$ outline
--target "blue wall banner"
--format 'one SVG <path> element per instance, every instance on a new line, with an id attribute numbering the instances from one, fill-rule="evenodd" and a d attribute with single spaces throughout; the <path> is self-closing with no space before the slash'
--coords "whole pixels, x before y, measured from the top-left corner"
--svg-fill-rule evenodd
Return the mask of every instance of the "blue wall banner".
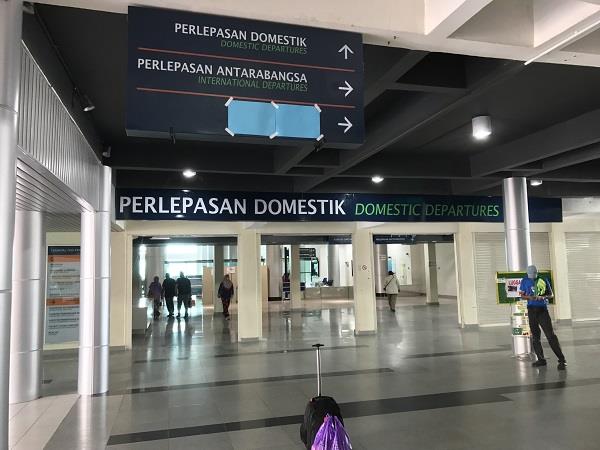
<path id="1" fill-rule="evenodd" d="M 504 222 L 502 197 L 430 196 L 381 195 L 363 194 L 322 194 L 223 192 L 215 192 L 182 190 L 116 189 L 116 219 L 121 220 L 186 220 L 209 221 L 351 221 L 404 222 Z M 560 199 L 548 198 L 529 198 L 530 222 L 562 222 L 562 203 Z"/>
<path id="2" fill-rule="evenodd" d="M 217 137 L 230 140 L 233 136 L 255 136 L 262 139 L 324 139 L 329 143 L 352 147 L 362 144 L 365 138 L 363 92 L 364 74 L 362 36 L 356 33 L 163 9 L 130 6 L 128 16 L 128 36 L 127 133 L 132 136 L 163 137 L 173 135 L 186 139 Z"/>

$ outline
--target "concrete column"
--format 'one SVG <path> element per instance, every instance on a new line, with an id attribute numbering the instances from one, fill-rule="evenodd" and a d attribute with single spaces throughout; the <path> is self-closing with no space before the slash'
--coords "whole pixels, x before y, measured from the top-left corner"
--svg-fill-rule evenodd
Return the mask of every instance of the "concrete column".
<path id="1" fill-rule="evenodd" d="M 374 260 L 374 274 L 375 290 L 376 294 L 385 294 L 385 280 L 388 274 L 388 261 L 387 244 L 373 244 Z"/>
<path id="2" fill-rule="evenodd" d="M 341 286 L 340 273 L 340 265 L 339 250 L 339 246 L 331 243 L 328 247 L 328 279 L 333 280 L 333 286 Z"/>
<path id="3" fill-rule="evenodd" d="M 524 271 L 532 263 L 530 236 L 527 190 L 527 183 L 524 177 L 506 178 L 503 183 L 504 210 L 507 265 L 509 271 Z M 513 335 L 513 352 L 515 356 L 531 354 L 531 343 L 529 337 Z M 520 326 L 523 320 L 522 316 L 511 314 L 512 328 Z M 511 309 L 513 313 L 517 312 L 517 308 L 513 305 Z"/>
<path id="4" fill-rule="evenodd" d="M 474 244 L 472 225 L 467 223 L 460 223 L 458 226 L 458 233 L 455 234 L 454 242 L 455 248 L 457 291 L 457 300 L 459 325 L 464 328 L 472 328 L 478 326 L 478 319 L 477 300 L 475 288 L 476 284 L 475 275 Z"/>
<path id="5" fill-rule="evenodd" d="M 552 286 L 555 293 L 556 302 L 554 309 L 556 319 L 563 322 L 570 322 L 572 319 L 572 314 L 570 294 L 568 284 L 568 268 L 566 242 L 566 238 L 563 224 L 551 224 L 550 243 L 551 241 L 551 265 L 553 269 L 554 286 Z"/>
<path id="6" fill-rule="evenodd" d="M 438 276 L 436 250 L 436 243 L 429 243 L 425 245 L 425 270 L 426 292 L 426 303 L 429 305 L 438 305 L 439 303 Z"/>
<path id="7" fill-rule="evenodd" d="M 354 294 L 355 330 L 355 335 L 371 334 L 375 334 L 377 329 L 376 303 L 374 277 L 373 245 L 371 233 L 365 229 L 359 229 L 354 232 L 352 236 L 353 256 Z"/>
<path id="8" fill-rule="evenodd" d="M 83 212 L 81 216 L 81 270 L 80 301 L 80 337 L 78 383 L 78 394 L 87 396 L 107 392 L 109 385 L 110 304 L 110 242 L 111 226 L 110 217 L 111 195 L 111 171 L 109 167 L 103 166 L 100 170 L 100 203 L 98 212 Z"/>
<path id="9" fill-rule="evenodd" d="M 281 297 L 281 290 L 280 288 L 282 280 L 282 262 L 281 245 L 267 245 L 267 265 L 269 273 L 268 286 L 268 298 L 277 298 Z"/>
<path id="10" fill-rule="evenodd" d="M 46 267 L 46 233 L 44 223 L 44 213 L 35 211 L 17 211 L 15 217 L 15 234 L 13 248 L 12 280 L 13 284 L 11 324 L 10 379 L 10 403 L 18 403 L 30 401 L 39 398 L 41 394 L 42 366 L 42 358 L 44 326 Z"/>
<path id="11" fill-rule="evenodd" d="M 214 245 L 213 257 L 214 263 L 214 297 L 215 301 L 214 308 L 214 312 L 223 312 L 223 307 L 221 302 L 218 298 L 218 289 L 220 284 L 223 280 L 225 272 L 224 267 L 224 245 Z"/>
<path id="12" fill-rule="evenodd" d="M 302 292 L 300 288 L 300 245 L 291 245 L 291 253 L 290 257 L 291 261 L 290 278 L 290 292 L 291 306 L 292 310 L 298 310 L 303 308 L 302 299 Z"/>
<path id="13" fill-rule="evenodd" d="M 260 234 L 253 230 L 243 230 L 238 236 L 238 265 L 237 269 L 238 277 L 238 335 L 240 341 L 251 341 L 260 339 L 262 336 L 262 289 L 260 265 Z"/>
<path id="14" fill-rule="evenodd" d="M 10 339 L 13 242 L 15 214 L 16 158 L 17 129 L 21 48 L 22 0 L 0 1 L 0 237 L 0 308 L 0 449 L 8 448 L 9 390 Z"/>

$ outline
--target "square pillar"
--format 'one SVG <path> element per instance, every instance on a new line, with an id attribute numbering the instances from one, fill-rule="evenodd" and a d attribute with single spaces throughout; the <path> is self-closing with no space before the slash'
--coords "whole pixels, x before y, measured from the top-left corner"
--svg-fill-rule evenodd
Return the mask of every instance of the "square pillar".
<path id="1" fill-rule="evenodd" d="M 373 246 L 372 235 L 368 229 L 358 229 L 352 234 L 353 258 L 354 292 L 355 335 L 375 334 L 377 330 L 376 302 L 374 278 Z"/>
<path id="2" fill-rule="evenodd" d="M 556 303 L 554 306 L 555 317 L 558 321 L 569 322 L 572 320 L 572 315 L 571 302 L 568 281 L 568 268 L 566 242 L 565 232 L 562 224 L 555 223 L 551 225 L 550 241 L 551 243 L 551 264 L 553 271 L 554 286 L 552 286 L 556 297 Z"/>
<path id="3" fill-rule="evenodd" d="M 252 341 L 259 340 L 262 336 L 262 287 L 260 257 L 260 234 L 250 228 L 249 230 L 243 230 L 238 236 L 238 335 L 240 341 Z"/>
<path id="4" fill-rule="evenodd" d="M 475 288 L 476 284 L 475 275 L 474 240 L 472 226 L 467 223 L 460 223 L 458 226 L 459 231 L 454 235 L 456 267 L 457 291 L 457 298 L 459 325 L 464 328 L 473 328 L 478 326 L 478 318 L 477 301 Z"/>
<path id="5" fill-rule="evenodd" d="M 436 253 L 436 243 L 429 243 L 425 245 L 425 268 L 426 290 L 426 303 L 429 305 L 439 305 L 438 275 Z"/>
<path id="6" fill-rule="evenodd" d="M 291 259 L 290 282 L 290 292 L 291 306 L 292 310 L 299 310 L 303 308 L 302 299 L 302 292 L 300 286 L 300 245 L 291 245 Z"/>

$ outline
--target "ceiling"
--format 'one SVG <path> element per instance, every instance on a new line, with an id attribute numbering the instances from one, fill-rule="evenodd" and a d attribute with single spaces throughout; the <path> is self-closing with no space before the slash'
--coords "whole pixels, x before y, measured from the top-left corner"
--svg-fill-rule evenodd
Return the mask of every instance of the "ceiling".
<path id="1" fill-rule="evenodd" d="M 318 148 L 311 142 L 299 142 L 297 146 L 269 141 L 251 144 L 233 138 L 226 142 L 147 139 L 128 137 L 125 132 L 127 22 L 125 14 L 36 4 L 36 17 L 25 16 L 24 40 L 42 55 L 41 44 L 32 37 L 38 28 L 43 30 L 70 81 L 97 106 L 85 119 L 99 142 L 99 152 L 110 149 L 110 157 L 104 158 L 104 163 L 116 168 L 116 182 L 118 187 L 187 188 L 227 190 L 322 192 L 368 192 L 418 194 L 498 194 L 503 177 L 516 175 L 542 179 L 544 184 L 531 190 L 533 195 L 571 197 L 600 195 L 600 69 L 589 66 L 535 63 L 525 66 L 522 61 L 371 45 L 365 45 L 365 110 L 367 137 L 364 144 L 354 149 Z M 504 14 L 496 2 L 480 2 L 486 4 L 451 33 L 467 36 L 482 32 L 490 8 L 496 8 L 496 15 Z M 478 115 L 491 115 L 493 134 L 487 141 L 475 141 L 471 135 L 471 118 Z M 579 46 L 587 51 L 600 41 L 591 32 Z M 600 7 L 590 2 L 570 2 L 587 4 L 581 7 L 592 17 Z M 198 174 L 193 180 L 184 179 L 180 173 L 183 168 L 193 168 Z M 544 40 L 538 23 L 537 33 L 525 38 L 552 42 L 551 38 Z M 375 174 L 385 176 L 384 182 L 375 186 L 370 179 Z M 41 66 L 60 77 L 59 72 L 48 67 L 52 63 L 49 59 Z M 97 1 L 86 4 L 112 4 L 115 11 L 117 2 Z M 524 54 L 515 52 L 514 58 L 523 58 Z"/>

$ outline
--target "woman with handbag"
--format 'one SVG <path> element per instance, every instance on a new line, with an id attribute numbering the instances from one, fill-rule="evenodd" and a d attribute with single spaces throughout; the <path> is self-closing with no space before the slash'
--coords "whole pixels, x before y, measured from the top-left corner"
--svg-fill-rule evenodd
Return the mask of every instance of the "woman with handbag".
<path id="1" fill-rule="evenodd" d="M 399 281 L 393 271 L 389 271 L 387 276 L 385 280 L 385 284 L 384 289 L 387 295 L 388 299 L 388 303 L 391 311 L 395 313 L 395 307 L 398 293 L 400 289 L 400 285 Z"/>

